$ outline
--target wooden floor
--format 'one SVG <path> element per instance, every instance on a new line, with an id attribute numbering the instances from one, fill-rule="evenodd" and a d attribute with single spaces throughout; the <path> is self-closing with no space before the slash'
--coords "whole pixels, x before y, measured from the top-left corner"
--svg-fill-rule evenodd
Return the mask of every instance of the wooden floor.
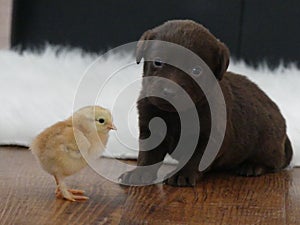
<path id="1" fill-rule="evenodd" d="M 99 176 L 88 167 L 68 180 L 68 184 L 75 188 L 84 189 L 91 200 L 84 202 L 74 203 L 54 198 L 55 184 L 53 178 L 41 170 L 30 151 L 14 147 L 0 147 L 0 225 L 27 225 L 37 224 L 41 225 L 48 224 L 70 225 L 83 224 L 99 225 L 104 224 L 128 224 L 132 225 L 155 224 L 162 225 L 173 224 L 208 224 L 212 225 L 219 224 L 229 225 L 268 224 L 273 225 L 300 224 L 300 169 L 271 174 L 257 178 L 249 178 L 237 177 L 227 174 L 211 174 L 198 184 L 197 188 L 177 188 L 159 184 L 145 187 L 122 187 Z"/>

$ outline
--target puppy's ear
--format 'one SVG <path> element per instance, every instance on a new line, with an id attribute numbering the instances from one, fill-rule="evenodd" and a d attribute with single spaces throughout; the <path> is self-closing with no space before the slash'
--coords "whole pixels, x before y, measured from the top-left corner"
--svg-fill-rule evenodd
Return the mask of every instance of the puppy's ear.
<path id="1" fill-rule="evenodd" d="M 152 39 L 154 35 L 152 30 L 147 30 L 149 31 L 144 32 L 137 44 L 136 53 L 136 60 L 137 64 L 139 64 L 141 60 L 144 56 L 145 51 L 147 47 L 146 43 L 145 42 L 146 40 L 150 40 Z"/>
<path id="2" fill-rule="evenodd" d="M 228 67 L 229 64 L 230 52 L 226 45 L 223 43 L 219 41 L 218 46 L 219 47 L 217 51 L 217 67 L 215 70 L 215 75 L 218 80 L 221 80 Z"/>

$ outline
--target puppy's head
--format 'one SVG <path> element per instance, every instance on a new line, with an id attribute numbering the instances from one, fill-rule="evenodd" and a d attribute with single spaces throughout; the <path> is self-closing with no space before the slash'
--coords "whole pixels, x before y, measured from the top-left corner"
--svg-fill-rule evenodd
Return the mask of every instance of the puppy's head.
<path id="1" fill-rule="evenodd" d="M 182 70 L 166 63 L 173 52 L 164 51 L 164 48 L 158 43 L 154 42 L 150 44 L 146 40 L 159 40 L 174 43 L 190 50 L 201 58 L 207 65 L 218 80 L 221 80 L 228 67 L 229 61 L 229 51 L 227 47 L 214 36 L 203 26 L 191 20 L 174 20 L 166 22 L 162 25 L 147 31 L 142 35 L 137 45 L 136 56 L 137 64 L 145 57 L 144 70 L 144 77 L 154 76 L 168 79 L 179 85 L 170 85 L 170 83 L 162 80 L 156 79 L 151 80 L 143 84 L 143 90 L 148 95 L 157 96 L 156 93 L 159 92 L 167 99 L 182 102 L 182 110 L 186 110 L 189 106 L 185 105 L 182 93 L 183 90 L 187 92 L 195 104 L 201 102 L 205 97 L 202 91 L 195 81 L 187 74 Z M 208 76 L 199 65 L 195 65 L 187 58 L 180 58 L 188 68 L 193 76 Z M 170 111 L 176 110 L 162 98 L 152 97 L 148 99 L 155 105 L 163 110 Z"/>

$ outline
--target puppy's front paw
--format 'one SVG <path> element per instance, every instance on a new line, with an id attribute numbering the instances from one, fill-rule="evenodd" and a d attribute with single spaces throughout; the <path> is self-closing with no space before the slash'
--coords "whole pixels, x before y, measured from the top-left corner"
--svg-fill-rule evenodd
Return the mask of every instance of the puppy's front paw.
<path id="1" fill-rule="evenodd" d="M 157 177 L 156 173 L 148 171 L 147 170 L 138 168 L 131 171 L 123 173 L 119 178 L 119 183 L 123 185 L 137 186 L 144 185 L 150 185 L 154 183 Z"/>
<path id="2" fill-rule="evenodd" d="M 179 172 L 173 175 L 165 180 L 164 183 L 169 185 L 174 186 L 182 187 L 189 186 L 191 187 L 196 186 L 197 181 L 201 178 L 200 173 L 197 171 L 179 171 Z"/>

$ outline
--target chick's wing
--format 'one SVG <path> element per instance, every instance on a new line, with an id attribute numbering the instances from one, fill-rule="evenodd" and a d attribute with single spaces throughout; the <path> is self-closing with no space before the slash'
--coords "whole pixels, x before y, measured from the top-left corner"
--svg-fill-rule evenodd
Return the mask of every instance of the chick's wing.
<path id="1" fill-rule="evenodd" d="M 64 137 L 65 141 L 65 143 L 62 143 L 60 147 L 63 151 L 65 151 L 69 152 L 70 156 L 77 158 L 80 158 L 82 154 L 85 155 L 86 155 L 91 145 L 89 141 L 85 135 L 81 131 L 76 128 L 72 127 L 68 127 L 63 130 L 62 135 Z"/>

